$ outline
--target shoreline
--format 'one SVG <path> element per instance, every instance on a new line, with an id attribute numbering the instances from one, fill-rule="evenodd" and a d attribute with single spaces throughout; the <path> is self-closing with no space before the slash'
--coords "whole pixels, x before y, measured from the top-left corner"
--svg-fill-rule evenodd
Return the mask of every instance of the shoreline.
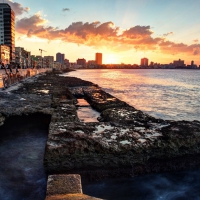
<path id="1" fill-rule="evenodd" d="M 154 118 L 133 107 L 102 90 L 96 84 L 73 77 L 65 77 L 59 76 L 59 72 L 54 71 L 35 77 L 23 81 L 19 86 L 12 90 L 12 86 L 6 90 L 0 92 L 0 124 L 3 125 L 5 121 L 12 116 L 31 115 L 36 113 L 51 116 L 48 138 L 46 146 L 44 161 L 45 168 L 48 174 L 63 173 L 80 173 L 83 177 L 102 178 L 132 176 L 147 173 L 165 171 L 174 171 L 184 169 L 200 167 L 198 160 L 200 153 L 199 147 L 200 141 L 200 121 L 170 121 Z M 90 105 L 101 113 L 99 120 L 101 122 L 88 123 L 80 122 L 77 115 L 77 108 L 76 106 L 77 98 L 85 98 Z"/>

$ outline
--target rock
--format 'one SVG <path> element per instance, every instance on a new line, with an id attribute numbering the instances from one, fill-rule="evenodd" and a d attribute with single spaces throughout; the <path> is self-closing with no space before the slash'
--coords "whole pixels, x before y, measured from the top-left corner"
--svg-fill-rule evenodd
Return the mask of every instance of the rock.
<path id="1" fill-rule="evenodd" d="M 158 119 L 157 119 L 146 114 L 139 110 L 136 110 L 135 108 L 128 106 L 129 107 L 115 108 L 110 108 L 103 111 L 100 116 L 99 121 L 120 123 L 121 124 L 128 125 L 133 124 L 137 126 L 143 126 L 147 127 L 149 122 L 155 122 L 161 123 L 159 122 L 164 122 L 164 120 Z"/>
<path id="2" fill-rule="evenodd" d="M 84 98 L 89 102 L 92 107 L 98 111 L 102 112 L 104 110 L 110 108 L 125 107 L 130 106 L 125 102 L 121 101 L 115 97 L 114 97 L 111 95 L 102 90 L 97 86 L 92 86 L 90 87 L 85 87 L 83 88 Z"/>
<path id="3" fill-rule="evenodd" d="M 4 124 L 5 118 L 0 112 L 0 126 L 2 126 Z"/>

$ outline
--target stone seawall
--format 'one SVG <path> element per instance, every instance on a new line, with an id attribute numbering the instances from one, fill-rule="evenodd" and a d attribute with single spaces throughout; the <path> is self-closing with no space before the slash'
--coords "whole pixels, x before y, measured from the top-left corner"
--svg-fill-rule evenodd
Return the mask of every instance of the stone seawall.
<path id="1" fill-rule="evenodd" d="M 49 174 L 62 173 L 66 174 L 77 173 L 85 177 L 93 179 L 99 178 L 129 176 L 133 176 L 137 174 L 193 168 L 200 166 L 200 121 L 195 121 L 191 122 L 187 121 L 167 121 L 155 118 L 150 116 L 107 93 L 93 83 L 72 77 L 67 77 L 59 76 L 58 72 L 54 71 L 28 79 L 15 86 L 0 92 L 0 125 L 3 125 L 5 120 L 11 116 L 18 115 L 31 115 L 35 113 L 39 113 L 51 115 L 51 120 L 45 154 L 44 163 L 46 170 Z M 92 107 L 100 112 L 99 122 L 87 123 L 81 122 L 78 117 L 76 108 L 77 98 L 83 98 L 87 100 Z"/>

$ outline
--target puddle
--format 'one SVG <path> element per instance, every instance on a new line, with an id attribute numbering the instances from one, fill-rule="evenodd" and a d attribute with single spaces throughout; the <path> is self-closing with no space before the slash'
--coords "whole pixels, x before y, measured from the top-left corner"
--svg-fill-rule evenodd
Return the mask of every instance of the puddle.
<path id="1" fill-rule="evenodd" d="M 88 102 L 84 99 L 78 99 L 77 98 L 78 102 L 76 105 L 78 108 L 77 112 L 78 116 L 78 118 L 81 120 L 79 121 L 86 122 L 98 122 L 97 118 L 100 116 L 100 113 L 93 109 L 92 108 Z"/>
<path id="2" fill-rule="evenodd" d="M 49 93 L 49 90 L 37 90 L 37 91 L 42 93 L 47 94 Z"/>
<path id="3" fill-rule="evenodd" d="M 81 106 L 86 106 L 90 107 L 90 104 L 84 99 L 77 99 L 78 101 L 79 102 L 75 105 L 79 106 L 83 107 Z"/>

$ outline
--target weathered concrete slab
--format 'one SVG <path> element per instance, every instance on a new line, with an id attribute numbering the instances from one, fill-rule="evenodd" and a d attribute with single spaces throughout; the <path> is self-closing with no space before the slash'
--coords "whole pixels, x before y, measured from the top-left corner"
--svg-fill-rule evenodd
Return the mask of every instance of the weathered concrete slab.
<path id="1" fill-rule="evenodd" d="M 48 177 L 47 188 L 46 200 L 97 200 L 99 199 L 90 196 L 84 195 L 82 192 L 81 178 L 80 175 L 76 174 L 71 174 L 69 175 L 51 175 Z"/>
<path id="2" fill-rule="evenodd" d="M 48 176 L 47 189 L 47 196 L 57 195 L 70 194 L 82 193 L 82 190 L 81 179 L 80 175 L 76 174 L 72 174 L 68 175 L 52 175 Z"/>
<path id="3" fill-rule="evenodd" d="M 83 194 L 68 194 L 66 195 L 56 195 L 48 197 L 47 196 L 45 200 L 103 200 L 98 198 L 93 197 Z"/>

